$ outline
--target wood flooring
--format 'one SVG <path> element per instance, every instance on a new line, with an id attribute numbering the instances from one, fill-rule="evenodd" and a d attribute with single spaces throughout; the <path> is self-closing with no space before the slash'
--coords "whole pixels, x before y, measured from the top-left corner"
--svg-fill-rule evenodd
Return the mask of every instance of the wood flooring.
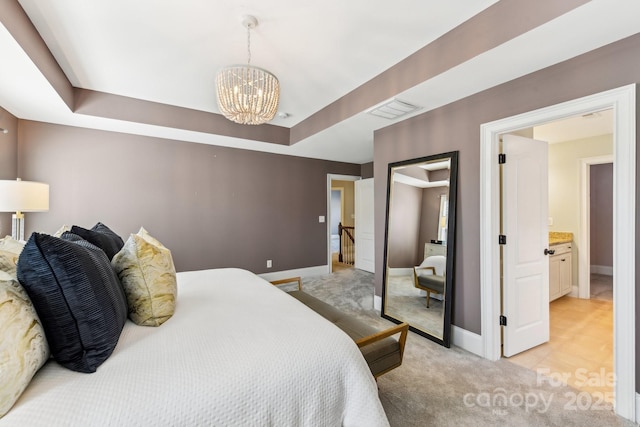
<path id="1" fill-rule="evenodd" d="M 565 296 L 550 303 L 550 341 L 546 343 L 507 359 L 513 363 L 533 370 L 545 376 L 541 381 L 558 381 L 580 390 L 591 393 L 596 399 L 603 398 L 608 402 L 613 402 L 613 301 L 606 299 L 581 299 Z"/>

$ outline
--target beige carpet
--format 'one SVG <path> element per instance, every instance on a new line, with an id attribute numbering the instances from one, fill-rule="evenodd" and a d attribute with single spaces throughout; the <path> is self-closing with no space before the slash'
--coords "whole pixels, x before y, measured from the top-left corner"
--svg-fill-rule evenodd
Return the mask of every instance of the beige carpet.
<path id="1" fill-rule="evenodd" d="M 491 362 L 456 347 L 447 349 L 411 332 L 407 340 L 403 365 L 380 378 L 378 382 L 380 398 L 392 426 L 588 426 L 634 426 L 635 424 L 616 416 L 606 404 L 599 405 L 595 400 L 568 386 L 555 386 L 548 377 L 538 376 L 532 371 L 503 360 Z M 382 328 L 392 324 L 381 317 L 373 310 L 373 275 L 356 269 L 346 269 L 331 275 L 303 279 L 303 290 L 375 326 Z"/>
<path id="2" fill-rule="evenodd" d="M 591 298 L 596 299 L 607 301 L 613 301 L 613 278 L 612 276 L 597 274 L 591 274 L 590 283 L 590 290 Z"/>

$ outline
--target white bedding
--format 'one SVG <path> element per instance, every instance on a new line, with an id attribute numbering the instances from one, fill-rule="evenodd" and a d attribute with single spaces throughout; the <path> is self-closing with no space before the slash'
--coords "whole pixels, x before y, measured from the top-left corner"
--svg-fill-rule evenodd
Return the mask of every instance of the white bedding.
<path id="1" fill-rule="evenodd" d="M 378 397 L 376 384 L 358 348 L 346 334 L 296 300 L 252 273 L 237 268 L 178 273 L 178 296 L 176 312 L 172 318 L 158 328 L 138 326 L 128 320 L 113 355 L 93 374 L 76 373 L 49 361 L 36 375 L 18 402 L 0 422 L 0 426 L 191 426 L 195 425 L 282 426 L 386 426 L 388 422 Z"/>

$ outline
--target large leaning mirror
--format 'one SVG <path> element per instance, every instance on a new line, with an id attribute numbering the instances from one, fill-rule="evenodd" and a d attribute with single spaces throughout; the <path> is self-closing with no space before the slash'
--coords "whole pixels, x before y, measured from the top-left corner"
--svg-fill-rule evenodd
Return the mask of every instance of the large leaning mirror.
<path id="1" fill-rule="evenodd" d="M 458 151 L 389 164 L 384 263 L 382 316 L 393 321 L 409 323 L 411 330 L 445 346 L 450 347 L 450 327 L 453 296 L 455 247 L 455 206 L 456 202 Z"/>

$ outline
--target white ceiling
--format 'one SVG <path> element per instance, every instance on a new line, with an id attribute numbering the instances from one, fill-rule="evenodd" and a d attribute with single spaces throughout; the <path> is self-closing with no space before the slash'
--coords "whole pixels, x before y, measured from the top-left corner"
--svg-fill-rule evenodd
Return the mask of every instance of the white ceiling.
<path id="1" fill-rule="evenodd" d="M 534 127 L 533 138 L 551 143 L 558 143 L 577 140 L 596 136 L 612 134 L 614 127 L 613 109 L 608 109 L 602 111 L 594 112 L 589 114 L 577 116 L 557 121 Z"/>
<path id="2" fill-rule="evenodd" d="M 252 64 L 271 70 L 281 81 L 280 109 L 291 116 L 286 119 L 275 118 L 272 124 L 291 127 L 358 87 L 492 4 L 496 0 L 404 0 L 400 3 L 375 0 L 325 0 L 314 5 L 294 0 L 244 0 L 240 2 L 217 0 L 183 0 L 179 2 L 151 0 L 57 1 L 18 0 L 24 9 L 72 84 L 77 87 L 216 113 L 214 81 L 217 70 L 223 66 L 246 61 L 246 30 L 239 24 L 243 15 L 254 14 L 261 23 L 251 34 Z M 593 0 L 580 7 L 400 94 L 399 98 L 423 107 L 418 114 L 639 32 L 640 1 L 632 0 Z M 19 118 L 292 155 L 360 163 L 373 160 L 373 131 L 394 122 L 362 113 L 354 116 L 290 146 L 265 143 L 198 132 L 76 114 L 72 113 L 46 79 L 6 29 L 0 25 L 0 105 Z"/>

